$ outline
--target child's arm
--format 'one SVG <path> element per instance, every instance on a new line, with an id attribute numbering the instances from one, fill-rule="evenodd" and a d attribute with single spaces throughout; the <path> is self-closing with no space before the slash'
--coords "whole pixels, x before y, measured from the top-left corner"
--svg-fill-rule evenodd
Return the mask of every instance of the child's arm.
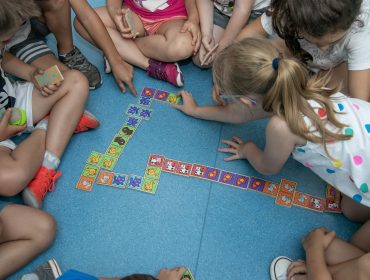
<path id="1" fill-rule="evenodd" d="M 260 173 L 266 175 L 270 175 L 278 173 L 288 159 L 292 151 L 300 140 L 300 138 L 291 132 L 285 121 L 282 120 L 276 116 L 273 116 L 269 122 L 266 129 L 266 142 L 264 151 L 260 150 L 254 142 L 248 142 L 244 143 L 240 138 L 234 137 L 233 140 L 223 140 L 224 143 L 230 146 L 226 148 L 220 148 L 219 151 L 234 154 L 224 160 L 247 159 L 254 168 Z"/>
<path id="2" fill-rule="evenodd" d="M 213 26 L 214 28 L 213 20 L 214 22 L 213 16 L 214 6 L 213 1 L 196 0 L 198 10 L 200 22 L 201 32 L 201 44 L 199 52 L 199 57 L 200 61 L 203 61 L 206 54 L 213 48 L 215 44 L 215 40 L 213 34 Z"/>
<path id="3" fill-rule="evenodd" d="M 261 16 L 253 21 L 241 30 L 236 39 L 237 41 L 241 41 L 243 39 L 251 37 L 266 37 L 269 35 L 268 34 L 263 27 L 261 21 Z"/>
<path id="4" fill-rule="evenodd" d="M 125 92 L 125 87 L 123 83 L 124 81 L 136 97 L 137 93 L 132 83 L 133 77 L 133 67 L 125 62 L 123 61 L 116 48 L 103 23 L 100 18 L 86 0 L 70 0 L 71 6 L 80 22 L 87 31 L 93 40 L 102 51 L 107 58 L 112 68 L 113 74 L 118 85 L 122 92 Z"/>
<path id="5" fill-rule="evenodd" d="M 228 123 L 244 123 L 250 120 L 253 116 L 250 111 L 241 105 L 234 103 L 230 103 L 225 105 L 211 106 L 198 106 L 196 102 L 191 93 L 184 91 L 179 91 L 183 101 L 183 105 L 173 105 L 173 107 L 183 112 L 184 113 L 193 117 L 207 120 L 223 122 Z"/>
<path id="6" fill-rule="evenodd" d="M 362 99 L 369 102 L 370 100 L 370 69 L 365 69 L 367 70 L 353 71 L 349 71 L 348 80 L 349 93 L 351 97 Z"/>
<path id="7" fill-rule="evenodd" d="M 196 3 L 195 0 L 185 0 L 185 4 L 188 16 L 187 20 L 184 24 L 181 30 L 181 32 L 190 32 L 192 36 L 192 44 L 194 47 L 194 53 L 195 55 L 198 51 L 200 46 L 201 40 L 201 34 L 199 24 L 199 16 Z"/>
<path id="8" fill-rule="evenodd" d="M 34 74 L 37 69 L 36 67 L 29 64 L 27 64 L 22 61 L 8 52 L 4 52 L 4 54 L 1 66 L 4 71 L 5 72 L 12 75 L 27 81 L 32 81 L 33 79 Z"/>
<path id="9" fill-rule="evenodd" d="M 251 12 L 254 0 L 235 0 L 233 13 L 228 23 L 219 43 L 219 48 L 218 46 L 217 53 L 223 49 L 232 43 L 233 40 L 235 39 L 247 22 Z"/>

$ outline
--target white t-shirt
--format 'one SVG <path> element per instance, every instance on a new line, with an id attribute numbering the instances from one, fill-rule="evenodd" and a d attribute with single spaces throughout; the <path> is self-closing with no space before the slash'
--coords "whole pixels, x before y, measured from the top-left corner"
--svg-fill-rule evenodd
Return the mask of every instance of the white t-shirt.
<path id="1" fill-rule="evenodd" d="M 222 13 L 230 17 L 231 17 L 232 13 L 233 13 L 234 5 L 235 0 L 214 0 L 214 6 Z M 252 11 L 255 10 L 260 10 L 265 8 L 269 6 L 271 0 L 255 0 L 252 7 Z M 207 0 L 201 0 L 204 1 L 209 1 Z M 253 0 L 248 0 L 250 1 L 252 1 Z M 243 0 L 246 1 L 248 1 L 247 0 Z"/>
<path id="2" fill-rule="evenodd" d="M 326 70 L 330 69 L 347 60 L 349 70 L 364 70 L 370 68 L 370 0 L 363 0 L 361 7 L 360 15 L 356 18 L 360 21 L 355 21 L 347 31 L 344 37 L 339 41 L 332 45 L 327 50 L 322 50 L 315 45 L 303 39 L 299 40 L 302 48 L 313 56 L 313 61 L 308 63 L 309 68 L 313 70 L 313 71 Z M 261 22 L 264 29 L 270 36 L 276 35 L 273 29 L 272 22 L 272 18 L 267 16 L 266 13 L 261 16 Z"/>

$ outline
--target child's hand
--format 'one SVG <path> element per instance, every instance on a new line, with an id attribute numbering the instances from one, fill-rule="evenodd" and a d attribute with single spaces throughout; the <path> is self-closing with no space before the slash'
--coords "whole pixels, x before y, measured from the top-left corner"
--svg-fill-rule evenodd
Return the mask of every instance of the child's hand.
<path id="1" fill-rule="evenodd" d="M 215 45 L 216 45 L 215 40 L 212 34 L 204 34 L 202 37 L 200 50 L 199 57 L 200 61 L 203 62 L 203 65 L 208 65 L 212 63 L 215 57 L 214 53 L 210 55 L 210 56 L 205 62 L 204 60 L 205 56 L 212 50 Z"/>
<path id="2" fill-rule="evenodd" d="M 326 229 L 322 227 L 318 228 L 311 232 L 304 238 L 302 242 L 303 246 L 306 251 L 310 248 L 314 248 L 312 247 L 318 248 L 324 250 L 326 250 L 331 243 L 334 239 L 336 235 L 334 231 L 330 231 L 330 232 Z"/>
<path id="3" fill-rule="evenodd" d="M 301 260 L 297 260 L 297 261 L 292 262 L 289 266 L 287 270 L 287 279 L 291 280 L 293 276 L 297 275 L 301 275 L 303 276 L 307 274 L 307 267 L 305 261 Z M 306 277 L 301 278 L 304 279 L 306 279 Z"/>
<path id="4" fill-rule="evenodd" d="M 36 69 L 33 74 L 32 79 L 34 86 L 41 92 L 39 93 L 45 97 L 47 97 L 55 93 L 59 88 L 62 82 L 57 84 L 44 85 L 41 88 L 36 79 L 37 74 L 38 75 L 42 75 L 44 72 L 44 70 L 40 69 Z"/>
<path id="5" fill-rule="evenodd" d="M 110 12 L 111 17 L 115 25 L 117 30 L 121 35 L 123 38 L 127 39 L 131 39 L 137 36 L 135 35 L 133 35 L 130 28 L 125 26 L 125 22 L 124 20 L 125 14 L 127 10 L 122 8 L 123 9 L 116 9 L 114 12 Z"/>
<path id="6" fill-rule="evenodd" d="M 0 122 L 0 141 L 3 141 L 12 137 L 20 133 L 26 129 L 26 125 L 20 126 L 15 126 L 9 125 L 9 123 L 11 116 L 12 109 L 7 109 L 3 116 L 3 117 Z"/>
<path id="7" fill-rule="evenodd" d="M 244 149 L 247 144 L 248 146 L 248 142 L 246 143 L 245 143 L 238 137 L 234 136 L 233 135 L 232 140 L 222 140 L 222 144 L 223 143 L 229 146 L 226 148 L 219 148 L 218 151 L 220 152 L 233 154 L 231 156 L 224 159 L 226 161 L 230 161 L 240 159 L 245 159 L 246 157 L 244 154 Z"/>
<path id="8" fill-rule="evenodd" d="M 192 37 L 192 44 L 194 47 L 194 49 L 193 54 L 195 55 L 198 51 L 200 47 L 201 43 L 201 34 L 199 26 L 191 21 L 187 20 L 184 24 L 180 32 L 184 33 L 189 31 Z"/>
<path id="9" fill-rule="evenodd" d="M 227 104 L 227 102 L 223 99 L 220 97 L 220 91 L 217 87 L 213 86 L 212 91 L 212 97 L 214 102 L 218 105 L 222 106 L 226 106 Z"/>
<path id="10" fill-rule="evenodd" d="M 183 90 L 181 91 L 180 91 L 178 95 L 182 97 L 183 103 L 184 104 L 176 104 L 172 105 L 172 107 L 177 109 L 188 115 L 194 115 L 195 112 L 198 107 L 197 103 L 196 102 L 191 93 Z"/>
<path id="11" fill-rule="evenodd" d="M 129 87 L 134 96 L 137 96 L 137 92 L 134 86 L 133 85 L 133 73 L 134 73 L 132 65 L 131 65 L 120 59 L 121 60 L 117 61 L 113 64 L 111 64 L 112 66 L 112 72 L 117 84 L 122 92 L 125 93 L 126 89 L 124 83 Z"/>

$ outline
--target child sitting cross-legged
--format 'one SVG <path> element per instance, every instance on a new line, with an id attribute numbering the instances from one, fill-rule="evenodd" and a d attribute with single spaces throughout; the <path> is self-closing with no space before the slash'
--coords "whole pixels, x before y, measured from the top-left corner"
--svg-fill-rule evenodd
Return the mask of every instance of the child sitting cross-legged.
<path id="1" fill-rule="evenodd" d="M 260 173 L 268 175 L 278 173 L 290 156 L 312 170 L 324 180 L 335 187 L 343 194 L 341 204 L 343 212 L 350 220 L 365 222 L 370 218 L 370 172 L 366 172 L 370 165 L 370 104 L 362 100 L 348 97 L 334 88 L 325 87 L 330 76 L 320 78 L 316 76 L 310 77 L 305 66 L 299 61 L 282 57 L 277 48 L 267 39 L 257 39 L 249 38 L 224 49 L 214 61 L 213 74 L 216 96 L 220 93 L 233 102 L 226 105 L 199 107 L 188 92 L 181 92 L 184 103 L 174 107 L 192 116 L 205 119 L 227 122 L 242 122 L 257 117 L 249 115 L 255 112 L 264 112 L 272 115 L 266 129 L 266 144 L 263 150 L 259 149 L 256 144 L 250 141 L 245 142 L 237 137 L 223 141 L 227 146 L 218 150 L 232 155 L 225 160 L 246 159 Z"/>

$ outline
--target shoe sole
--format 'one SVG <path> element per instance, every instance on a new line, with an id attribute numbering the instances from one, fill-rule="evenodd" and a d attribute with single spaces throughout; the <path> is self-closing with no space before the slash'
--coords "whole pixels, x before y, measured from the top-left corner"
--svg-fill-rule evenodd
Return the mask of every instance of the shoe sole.
<path id="1" fill-rule="evenodd" d="M 277 280 L 276 273 L 275 274 L 276 268 L 275 270 L 276 264 L 277 264 L 279 260 L 284 259 L 288 260 L 288 261 L 292 262 L 294 261 L 289 258 L 284 256 L 278 256 L 280 257 L 276 257 L 272 262 L 270 266 L 270 276 L 271 280 Z"/>
<path id="2" fill-rule="evenodd" d="M 39 203 L 32 193 L 31 193 L 27 188 L 23 190 L 22 195 L 23 200 L 25 205 L 27 205 L 31 207 L 39 209 L 41 208 L 41 204 L 39 204 Z"/>
<path id="3" fill-rule="evenodd" d="M 50 259 L 48 262 L 49 265 L 52 271 L 54 277 L 57 278 L 62 275 L 62 272 L 58 264 L 55 259 Z"/>
<path id="4" fill-rule="evenodd" d="M 99 88 L 103 83 L 103 78 L 101 77 L 100 83 L 95 86 L 89 86 L 89 90 L 95 90 Z"/>

